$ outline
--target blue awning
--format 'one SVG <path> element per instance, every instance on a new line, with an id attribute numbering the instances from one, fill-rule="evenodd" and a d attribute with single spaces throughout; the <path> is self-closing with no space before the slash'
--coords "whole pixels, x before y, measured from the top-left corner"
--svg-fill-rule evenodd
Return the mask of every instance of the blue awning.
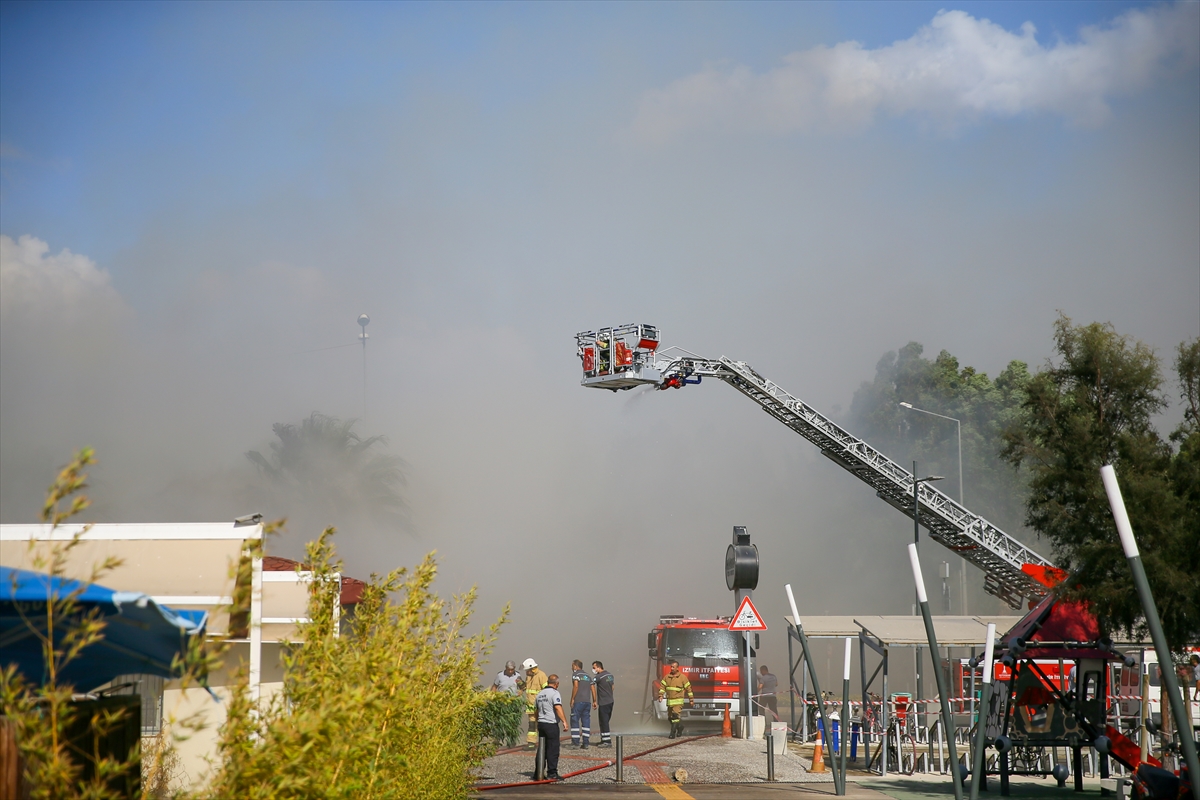
<path id="1" fill-rule="evenodd" d="M 152 674 L 169 678 L 176 676 L 171 667 L 174 656 L 185 653 L 191 637 L 204 635 L 208 612 L 200 610 L 175 610 L 159 605 L 147 595 L 134 592 L 118 592 L 96 584 L 84 584 L 31 571 L 0 567 L 0 664 L 15 664 L 26 679 L 41 684 L 47 679 L 42 639 L 37 634 L 45 635 L 47 602 L 77 591 L 76 604 L 80 614 L 97 608 L 105 624 L 102 639 L 84 650 L 59 673 L 59 685 L 72 685 L 78 691 L 89 691 L 123 674 Z M 79 623 L 77 619 L 56 620 L 55 643 L 70 626 Z"/>

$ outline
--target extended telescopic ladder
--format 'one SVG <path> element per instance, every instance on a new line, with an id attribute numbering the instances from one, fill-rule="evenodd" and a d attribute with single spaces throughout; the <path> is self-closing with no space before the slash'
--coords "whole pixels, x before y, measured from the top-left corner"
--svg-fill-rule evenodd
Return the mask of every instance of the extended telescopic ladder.
<path id="1" fill-rule="evenodd" d="M 822 454 L 875 489 L 878 496 L 908 516 L 913 517 L 913 474 L 757 372 L 743 362 L 736 362 L 723 357 L 717 360 L 684 357 L 661 365 L 662 389 L 707 377 L 722 380 L 758 404 L 763 410 L 821 449 Z M 970 511 L 928 483 L 919 483 L 920 522 L 928 529 L 931 537 L 984 571 L 986 591 L 1004 600 L 1011 608 L 1020 609 L 1023 597 L 1040 598 L 1047 594 L 1047 587 L 1022 568 L 1027 564 L 1037 567 L 1052 567 L 1051 562 L 977 514 Z"/>

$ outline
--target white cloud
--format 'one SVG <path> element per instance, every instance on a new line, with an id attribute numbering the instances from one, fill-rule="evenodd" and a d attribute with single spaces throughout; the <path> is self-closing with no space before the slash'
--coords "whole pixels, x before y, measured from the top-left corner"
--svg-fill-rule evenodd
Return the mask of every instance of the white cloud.
<path id="1" fill-rule="evenodd" d="M 985 117 L 1009 117 L 1032 113 L 1058 114 L 1079 125 L 1096 125 L 1108 118 L 1108 98 L 1137 91 L 1170 71 L 1195 66 L 1199 47 L 1200 4 L 1182 3 L 1143 11 L 1132 10 L 1105 26 L 1082 28 L 1078 42 L 1059 41 L 1048 47 L 1038 43 L 1031 22 L 1015 33 L 961 11 L 941 11 L 912 37 L 874 50 L 852 41 L 792 53 L 776 68 L 758 75 L 743 65 L 715 65 L 644 95 L 633 128 L 638 139 L 660 142 L 688 129 L 709 128 L 779 132 L 862 128 L 879 114 L 922 117 L 946 131 Z"/>
<path id="2" fill-rule="evenodd" d="M 98 267 L 92 259 L 65 249 L 54 255 L 49 254 L 49 244 L 31 235 L 21 235 L 17 241 L 6 235 L 0 235 L 0 311 L 6 323 L 21 318 L 44 325 L 47 331 L 69 325 L 82 320 L 124 314 L 125 303 L 112 286 L 108 272 Z"/>

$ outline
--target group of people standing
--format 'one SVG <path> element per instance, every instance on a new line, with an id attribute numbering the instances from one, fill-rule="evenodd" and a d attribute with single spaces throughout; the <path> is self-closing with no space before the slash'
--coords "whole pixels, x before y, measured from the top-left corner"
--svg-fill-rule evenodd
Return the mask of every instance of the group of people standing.
<path id="1" fill-rule="evenodd" d="M 611 747 L 610 723 L 614 704 L 614 676 L 606 670 L 601 661 L 593 661 L 590 674 L 583 669 L 583 662 L 577 659 L 572 662 L 569 728 L 559 688 L 560 682 L 558 674 L 546 674 L 531 657 L 523 661 L 524 676 L 518 675 L 514 661 L 507 662 L 503 671 L 496 675 L 492 691 L 504 691 L 517 696 L 524 695 L 529 719 L 527 742 L 528 749 L 536 749 L 539 739 L 544 739 L 548 778 L 557 779 L 560 747 L 559 726 L 571 733 L 572 747 L 586 750 L 590 747 L 592 710 L 598 711 L 601 739 L 597 747 Z"/>

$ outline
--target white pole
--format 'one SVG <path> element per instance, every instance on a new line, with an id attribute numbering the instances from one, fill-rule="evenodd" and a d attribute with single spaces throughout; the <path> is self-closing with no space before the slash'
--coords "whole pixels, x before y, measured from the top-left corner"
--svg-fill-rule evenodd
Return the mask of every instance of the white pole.
<path id="1" fill-rule="evenodd" d="M 952 778 L 955 800 L 963 800 L 962 779 L 957 767 L 958 759 L 954 739 L 948 735 L 954 724 L 949 702 L 949 693 L 941 668 L 935 668 L 935 681 L 940 701 L 942 727 L 947 732 Z M 922 615 L 927 634 L 929 649 L 932 657 L 936 659 L 939 652 L 934 625 L 930 611 L 916 544 L 908 544 L 911 565 Z"/>
<path id="2" fill-rule="evenodd" d="M 252 537 L 258 540 L 253 542 L 254 554 L 252 561 L 252 573 L 249 642 L 250 649 L 249 658 L 249 688 L 252 700 L 257 704 L 260 694 L 262 655 L 262 599 L 263 595 L 262 564 L 262 528 L 260 523 Z"/>
<path id="3" fill-rule="evenodd" d="M 993 670 L 992 666 L 994 654 L 994 645 L 996 626 L 994 623 L 988 623 L 986 636 L 984 660 L 985 670 L 983 676 L 983 683 L 990 684 L 992 681 Z"/>
<path id="4" fill-rule="evenodd" d="M 785 588 L 787 597 L 793 617 L 794 623 L 799 631 L 801 624 L 791 585 L 786 583 Z"/>
<path id="5" fill-rule="evenodd" d="M 955 418 L 957 430 L 958 458 L 959 464 L 960 505 L 965 508 L 965 502 L 964 498 L 965 494 L 963 484 L 962 454 L 961 441 L 961 421 Z"/>
<path id="6" fill-rule="evenodd" d="M 1101 477 L 1110 502 L 1110 506 L 1123 550 L 1126 558 L 1134 558 L 1140 555 L 1114 469 L 1111 465 L 1106 465 L 1101 468 Z"/>
<path id="7" fill-rule="evenodd" d="M 927 603 L 928 600 L 924 583 L 921 566 L 917 552 L 917 548 L 915 544 L 909 544 L 908 549 L 910 564 L 915 582 L 917 598 L 919 603 Z"/>
<path id="8" fill-rule="evenodd" d="M 743 632 L 746 657 L 744 662 L 746 673 L 745 679 L 746 691 L 745 696 L 747 700 L 746 719 L 747 726 L 746 731 L 746 740 L 755 740 L 754 729 L 754 718 L 755 714 L 753 692 L 753 662 L 750 652 L 750 638 L 749 631 Z"/>
<path id="9" fill-rule="evenodd" d="M 832 731 L 826 711 L 820 684 L 808 644 L 808 640 L 800 620 L 790 584 L 785 584 L 785 589 L 792 612 L 797 634 L 800 640 L 806 665 L 811 676 L 814 690 L 817 700 L 817 706 L 824 732 L 823 742 L 825 747 L 829 752 L 829 763 L 833 773 L 836 796 L 844 796 L 846 792 L 844 777 L 841 766 L 832 751 Z"/>
<path id="10" fill-rule="evenodd" d="M 337 584 L 337 594 L 334 599 L 332 611 L 332 616 L 333 638 L 340 638 L 341 591 L 342 587 L 342 579 L 340 573 L 333 573 L 333 579 Z"/>
<path id="11" fill-rule="evenodd" d="M 1119 536 L 1133 579 L 1157 656 L 1163 684 L 1170 702 L 1170 709 L 1179 737 L 1179 745 L 1191 776 L 1200 775 L 1200 765 L 1186 695 L 1186 685 L 1182 694 L 1172 664 L 1171 655 L 1156 605 L 1137 546 L 1113 465 L 1103 465 L 1100 471 Z"/>

